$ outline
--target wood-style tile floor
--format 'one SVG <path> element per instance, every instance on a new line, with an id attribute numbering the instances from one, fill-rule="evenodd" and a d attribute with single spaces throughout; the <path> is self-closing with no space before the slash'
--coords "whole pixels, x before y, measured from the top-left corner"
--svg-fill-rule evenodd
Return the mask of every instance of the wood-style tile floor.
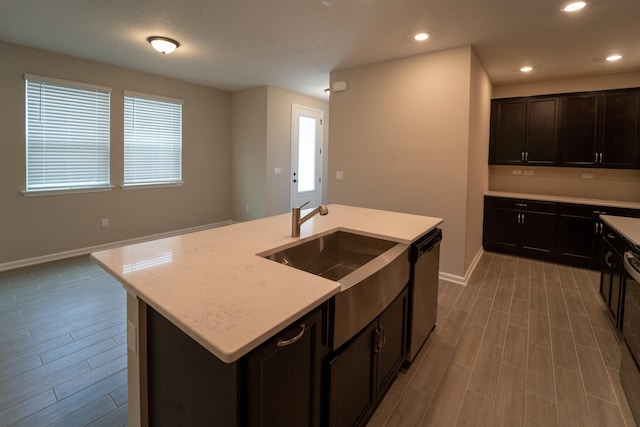
<path id="1" fill-rule="evenodd" d="M 127 423 L 126 302 L 126 293 L 120 284 L 85 256 L 68 260 L 0 273 L 0 426 L 121 426 Z"/>
<path id="2" fill-rule="evenodd" d="M 409 370 L 399 376 L 370 421 L 368 426 L 521 426 L 636 427 L 619 379 L 620 343 L 611 326 L 598 293 L 599 272 L 485 252 L 466 287 L 440 282 L 437 326 Z"/>
<path id="3" fill-rule="evenodd" d="M 610 325 L 598 293 L 599 276 L 597 272 L 485 252 L 467 287 L 441 282 L 438 310 L 438 325 L 408 371 L 400 375 L 370 421 L 369 426 L 594 426 L 635 426 L 619 377 L 620 344 Z M 127 419 L 125 293 L 120 284 L 85 256 L 68 260 L 0 274 L 0 426 L 34 426 L 49 425 L 72 426 L 124 426 Z"/>

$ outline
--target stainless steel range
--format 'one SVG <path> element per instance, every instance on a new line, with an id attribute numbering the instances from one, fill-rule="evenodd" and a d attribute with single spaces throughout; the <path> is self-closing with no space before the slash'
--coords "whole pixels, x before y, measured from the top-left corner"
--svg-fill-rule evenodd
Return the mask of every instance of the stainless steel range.
<path id="1" fill-rule="evenodd" d="M 624 289 L 624 306 L 622 328 L 624 340 L 621 362 L 621 380 L 636 422 L 640 425 L 640 247 L 632 247 L 624 253 L 625 280 Z"/>

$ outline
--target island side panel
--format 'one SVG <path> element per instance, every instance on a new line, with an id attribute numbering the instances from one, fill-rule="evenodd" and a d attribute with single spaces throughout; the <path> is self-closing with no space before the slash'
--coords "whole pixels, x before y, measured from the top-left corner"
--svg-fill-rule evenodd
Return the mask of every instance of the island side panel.
<path id="1" fill-rule="evenodd" d="M 148 422 L 146 410 L 147 405 L 146 398 L 146 306 L 133 294 L 127 291 L 127 351 L 128 383 L 128 425 L 134 427 L 148 426 Z"/>

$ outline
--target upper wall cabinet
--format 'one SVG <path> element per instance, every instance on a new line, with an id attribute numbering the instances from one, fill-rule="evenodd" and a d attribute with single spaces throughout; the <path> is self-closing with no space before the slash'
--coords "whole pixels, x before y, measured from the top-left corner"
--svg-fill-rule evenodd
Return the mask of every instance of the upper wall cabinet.
<path id="1" fill-rule="evenodd" d="M 561 132 L 560 143 L 560 166 L 619 168 L 636 168 L 640 166 L 640 143 L 638 139 L 638 91 L 628 91 L 616 92 L 569 95 L 562 98 Z"/>
<path id="2" fill-rule="evenodd" d="M 564 94 L 553 96 L 541 96 L 492 100 L 489 164 L 501 165 L 520 165 L 619 168 L 640 168 L 640 89 L 628 89 L 597 92 Z"/>
<path id="3" fill-rule="evenodd" d="M 518 165 L 523 164 L 543 166 L 555 165 L 557 156 L 558 102 L 558 97 L 538 97 L 534 98 L 522 98 L 499 100 L 492 100 L 491 117 L 491 136 L 489 160 L 490 164 L 497 164 Z"/>

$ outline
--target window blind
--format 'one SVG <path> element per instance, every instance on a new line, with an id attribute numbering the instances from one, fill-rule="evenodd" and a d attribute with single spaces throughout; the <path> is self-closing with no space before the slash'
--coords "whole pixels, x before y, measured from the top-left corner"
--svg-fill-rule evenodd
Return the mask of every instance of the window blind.
<path id="1" fill-rule="evenodd" d="M 35 76 L 25 75 L 26 85 L 26 191 L 42 191 L 104 188 L 110 186 L 110 89 L 78 83 L 62 81 Z"/>
<path id="2" fill-rule="evenodd" d="M 182 182 L 182 101 L 129 92 L 125 92 L 124 101 L 124 185 L 140 185 L 173 184 Z"/>

